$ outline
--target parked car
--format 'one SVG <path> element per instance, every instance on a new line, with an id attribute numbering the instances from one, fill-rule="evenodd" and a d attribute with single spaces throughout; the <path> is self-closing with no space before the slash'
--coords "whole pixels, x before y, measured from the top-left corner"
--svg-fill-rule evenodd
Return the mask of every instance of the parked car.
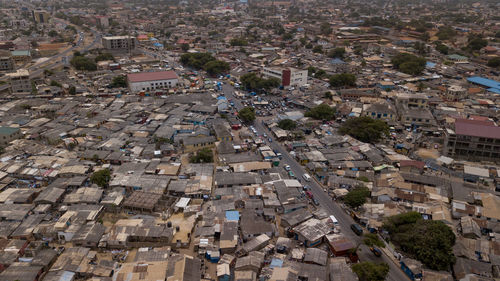
<path id="1" fill-rule="evenodd" d="M 314 205 L 319 206 L 320 205 L 319 201 L 315 198 L 312 199 L 312 200 L 314 204 Z"/>
<path id="2" fill-rule="evenodd" d="M 285 165 L 284 168 L 286 171 L 290 171 L 291 169 L 289 165 Z"/>

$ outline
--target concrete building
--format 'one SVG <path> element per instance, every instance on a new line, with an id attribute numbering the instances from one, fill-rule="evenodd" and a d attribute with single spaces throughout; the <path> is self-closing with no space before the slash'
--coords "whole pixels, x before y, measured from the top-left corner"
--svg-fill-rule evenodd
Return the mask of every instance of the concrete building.
<path id="1" fill-rule="evenodd" d="M 32 89 L 30 75 L 28 70 L 24 69 L 20 69 L 16 71 L 17 72 L 7 74 L 9 77 L 9 79 L 11 87 L 11 93 L 31 92 Z"/>
<path id="2" fill-rule="evenodd" d="M 47 11 L 42 10 L 33 10 L 32 13 L 32 17 L 35 22 L 39 24 L 49 23 L 50 15 Z"/>
<path id="3" fill-rule="evenodd" d="M 102 44 L 104 48 L 104 49 L 111 50 L 134 50 L 137 46 L 136 42 L 136 38 L 131 36 L 112 36 L 108 37 L 103 37 L 102 40 Z"/>
<path id="4" fill-rule="evenodd" d="M 178 78 L 177 74 L 173 71 L 160 71 L 158 72 L 148 72 L 128 74 L 127 79 L 130 91 L 134 93 L 159 90 L 172 88 L 178 85 Z"/>
<path id="5" fill-rule="evenodd" d="M 266 67 L 262 70 L 261 74 L 266 77 L 272 77 L 277 78 L 281 80 L 282 86 L 287 87 L 299 87 L 307 84 L 308 74 L 308 70 L 301 70 L 293 68 L 279 69 L 281 68 L 272 68 Z"/>
<path id="6" fill-rule="evenodd" d="M 500 127 L 492 121 L 473 120 L 465 119 L 456 119 L 453 129 L 447 128 L 445 138 L 444 152 L 447 156 L 478 161 L 482 160 L 500 162 Z"/>
<path id="7" fill-rule="evenodd" d="M 0 56 L 0 71 L 4 71 L 13 70 L 14 68 L 14 62 L 10 56 Z"/>
<path id="8" fill-rule="evenodd" d="M 11 141 L 15 139 L 17 139 L 21 137 L 21 133 L 19 128 L 7 127 L 0 127 L 0 147 L 5 147 Z"/>

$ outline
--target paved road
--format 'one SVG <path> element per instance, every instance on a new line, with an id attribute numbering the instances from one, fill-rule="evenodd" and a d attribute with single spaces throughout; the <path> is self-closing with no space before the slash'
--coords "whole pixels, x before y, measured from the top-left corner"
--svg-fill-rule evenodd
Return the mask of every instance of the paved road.
<path id="1" fill-rule="evenodd" d="M 321 207 L 325 209 L 330 215 L 334 215 L 337 219 L 340 225 L 342 233 L 360 245 L 358 253 L 361 261 L 386 262 L 390 267 L 390 271 L 386 280 L 396 281 L 409 280 L 409 279 L 392 260 L 385 255 L 381 257 L 376 257 L 369 251 L 368 247 L 362 244 L 362 237 L 357 236 L 351 229 L 350 226 L 355 221 L 342 209 L 338 203 L 334 202 L 331 198 L 322 188 L 318 183 L 313 180 L 308 183 L 314 196 L 319 202 Z M 306 173 L 304 169 L 278 142 L 274 140 L 272 133 L 264 126 L 259 122 L 254 122 L 254 126 L 260 136 L 265 133 L 269 136 L 273 138 L 273 142 L 269 143 L 269 146 L 282 154 L 282 158 L 281 163 L 289 165 L 296 177 L 302 179 L 302 175 Z M 227 98 L 232 98 L 238 111 L 244 107 L 234 94 L 235 88 L 227 84 L 224 84 L 222 89 Z"/>
<path id="2" fill-rule="evenodd" d="M 66 56 L 68 61 L 71 60 L 72 54 L 76 49 L 80 48 L 84 39 L 85 34 L 79 29 L 77 29 L 79 36 L 77 43 L 72 47 L 60 53 L 49 58 L 45 61 L 37 63 L 27 69 L 30 71 L 30 76 L 35 77 L 39 76 L 44 70 L 56 68 L 63 64 L 61 61 L 62 57 Z M 85 46 L 84 45 L 80 52 L 85 52 L 91 49 L 100 42 L 101 35 L 94 30 L 91 29 L 94 39 L 89 45 Z M 10 87 L 9 83 L 5 83 L 7 84 L 0 85 L 0 92 Z M 0 81 L 7 81 L 7 76 L 2 76 L 4 77 L 0 77 Z"/>

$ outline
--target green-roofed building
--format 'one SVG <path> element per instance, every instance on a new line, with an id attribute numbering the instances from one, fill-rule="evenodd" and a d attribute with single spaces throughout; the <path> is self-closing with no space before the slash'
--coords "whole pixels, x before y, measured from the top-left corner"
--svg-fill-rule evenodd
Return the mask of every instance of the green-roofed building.
<path id="1" fill-rule="evenodd" d="M 19 128 L 9 127 L 0 127 L 0 147 L 4 147 L 8 145 L 12 140 L 16 139 L 21 138 L 21 132 Z"/>

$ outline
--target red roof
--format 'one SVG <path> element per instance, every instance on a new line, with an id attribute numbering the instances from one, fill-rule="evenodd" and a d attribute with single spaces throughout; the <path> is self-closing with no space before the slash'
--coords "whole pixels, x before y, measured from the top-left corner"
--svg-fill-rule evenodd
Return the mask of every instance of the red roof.
<path id="1" fill-rule="evenodd" d="M 415 167 L 419 169 L 423 169 L 425 165 L 425 163 L 421 161 L 409 160 L 401 160 L 400 163 L 400 167 L 404 167 L 411 166 Z"/>
<path id="2" fill-rule="evenodd" d="M 494 122 L 490 121 L 475 120 L 463 119 L 457 119 L 455 122 L 455 133 L 458 135 L 481 137 L 487 138 L 500 139 L 500 127 L 496 126 Z"/>
<path id="3" fill-rule="evenodd" d="M 178 78 L 177 74 L 173 71 L 161 71 L 157 72 L 147 72 L 128 74 L 127 77 L 129 82 L 145 82 L 150 81 L 167 80 L 178 79 Z"/>

